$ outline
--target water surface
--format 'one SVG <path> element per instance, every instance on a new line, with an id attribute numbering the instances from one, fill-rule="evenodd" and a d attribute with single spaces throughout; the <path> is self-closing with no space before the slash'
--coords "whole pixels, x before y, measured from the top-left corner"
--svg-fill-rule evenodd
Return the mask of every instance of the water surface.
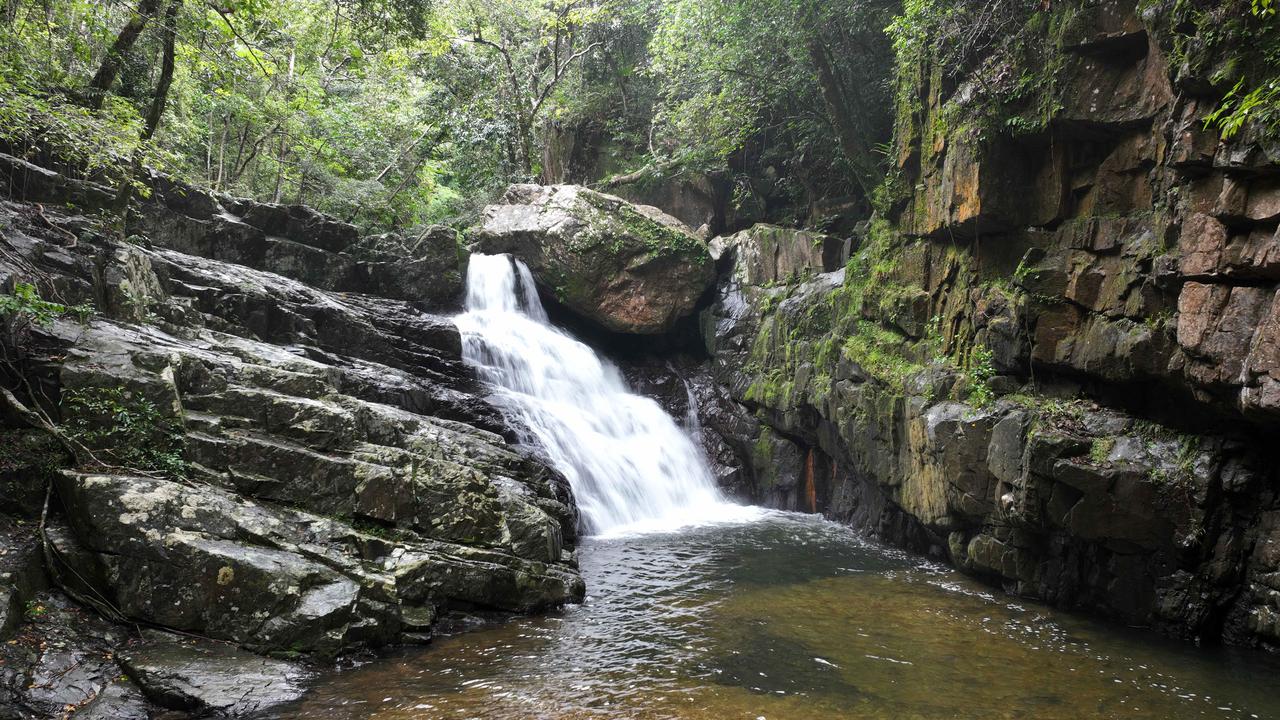
<path id="1" fill-rule="evenodd" d="M 1207 650 L 1056 611 L 994 592 L 948 569 L 861 540 L 846 529 L 808 516 L 777 514 L 752 524 L 695 528 L 678 533 L 586 540 L 579 553 L 589 596 L 584 603 L 551 615 L 490 625 L 323 677 L 305 700 L 270 717 L 340 720 L 679 718 L 695 719 L 998 718 L 1280 718 L 1280 663 L 1259 653 Z"/>

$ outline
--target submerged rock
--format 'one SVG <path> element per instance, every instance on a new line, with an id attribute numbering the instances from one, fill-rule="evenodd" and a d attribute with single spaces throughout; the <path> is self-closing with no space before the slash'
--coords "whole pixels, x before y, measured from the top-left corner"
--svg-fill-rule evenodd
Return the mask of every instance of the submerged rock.
<path id="1" fill-rule="evenodd" d="M 649 335 L 669 332 L 678 321 L 691 315 L 699 299 L 714 281 L 714 264 L 704 243 L 683 224 L 655 208 L 629 203 L 619 198 L 572 185 L 511 185 L 499 204 L 486 207 L 482 223 L 468 234 L 474 250 L 489 254 L 510 253 L 524 260 L 547 295 L 554 297 L 570 311 L 613 332 Z"/>

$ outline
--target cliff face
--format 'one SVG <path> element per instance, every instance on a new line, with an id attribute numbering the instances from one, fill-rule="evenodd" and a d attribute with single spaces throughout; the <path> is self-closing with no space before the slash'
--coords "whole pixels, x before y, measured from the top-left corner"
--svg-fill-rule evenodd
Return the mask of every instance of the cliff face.
<path id="1" fill-rule="evenodd" d="M 768 232 L 746 232 L 726 248 L 718 300 L 703 316 L 711 371 L 733 402 L 711 402 L 704 421 L 713 451 L 730 442 L 751 498 L 783 507 L 822 512 L 887 540 L 932 553 L 1014 592 L 1204 639 L 1274 647 L 1280 644 L 1280 483 L 1274 439 L 1280 428 L 1280 145 L 1247 132 L 1225 143 L 1203 121 L 1219 98 L 1193 62 L 1171 62 L 1173 9 L 1109 2 L 1058 4 L 1039 25 L 1054 48 L 1051 117 L 1024 131 L 967 120 L 979 78 L 950 79 L 926 56 L 906 74 L 888 201 L 839 271 L 825 239 L 780 243 Z M 747 438 L 716 430 L 742 414 L 759 424 Z"/>
<path id="2" fill-rule="evenodd" d="M 106 618 L 225 641 L 258 653 L 296 659 L 427 638 L 439 613 L 457 607 L 527 612 L 582 598 L 583 588 L 572 552 L 578 519 L 565 479 L 503 438 L 515 435 L 462 362 L 460 335 L 450 319 L 432 312 L 462 292 L 454 233 L 429 233 L 417 247 L 399 237 L 356 238 L 355 229 L 314 212 L 217 197 L 158 178 L 121 243 L 92 217 L 63 209 L 70 200 L 82 211 L 111 191 L 3 156 L 10 201 L 0 203 L 0 286 L 16 297 L 27 282 L 41 293 L 5 316 L 2 373 L 14 396 L 0 415 L 0 470 L 6 514 L 29 520 L 3 528 L 5 567 L 0 627 L 8 636 L 24 610 L 30 621 L 3 651 L 0 709 L 42 718 L 72 705 L 102 717 L 146 716 L 136 687 L 116 682 L 122 668 L 150 698 L 179 709 L 243 713 L 294 693 L 299 670 L 219 645 L 196 647 L 163 633 L 138 641 L 37 591 L 47 580 Z M 241 676 L 270 679 L 261 687 L 236 687 Z M 41 426 L 47 422 L 67 441 L 62 447 Z M 76 317 L 62 308 L 83 304 L 94 309 Z"/>

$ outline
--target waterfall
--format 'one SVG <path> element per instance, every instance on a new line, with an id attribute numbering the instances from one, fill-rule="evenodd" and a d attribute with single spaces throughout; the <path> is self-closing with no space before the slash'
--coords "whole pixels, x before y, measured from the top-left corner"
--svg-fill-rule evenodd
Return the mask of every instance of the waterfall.
<path id="1" fill-rule="evenodd" d="M 681 378 L 686 394 L 686 408 L 685 417 L 682 423 L 686 433 L 693 439 L 695 443 L 700 442 L 702 430 L 701 423 L 699 417 L 699 408 L 697 400 L 690 383 L 687 379 Z"/>
<path id="2" fill-rule="evenodd" d="M 617 368 L 598 356 L 591 348 L 549 324 L 526 265 L 509 257 L 472 254 L 467 273 L 466 311 L 454 319 L 462 334 L 464 359 L 497 389 L 495 400 L 521 420 L 529 443 L 539 446 L 571 483 L 587 533 L 604 534 L 668 530 L 703 522 L 746 520 L 757 516 L 759 511 L 727 502 L 716 486 L 706 462 L 692 440 L 655 401 L 630 392 Z"/>

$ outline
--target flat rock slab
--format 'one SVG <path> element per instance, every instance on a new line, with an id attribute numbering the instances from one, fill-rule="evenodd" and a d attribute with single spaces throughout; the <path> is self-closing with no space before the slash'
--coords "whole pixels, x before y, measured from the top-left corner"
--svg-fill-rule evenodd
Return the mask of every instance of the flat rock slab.
<path id="1" fill-rule="evenodd" d="M 223 643 L 187 639 L 161 633 L 151 633 L 145 641 L 122 654 L 120 662 L 126 673 L 153 702 L 168 708 L 227 717 L 242 717 L 299 698 L 309 673 L 301 666 L 291 662 L 260 657 Z"/>

